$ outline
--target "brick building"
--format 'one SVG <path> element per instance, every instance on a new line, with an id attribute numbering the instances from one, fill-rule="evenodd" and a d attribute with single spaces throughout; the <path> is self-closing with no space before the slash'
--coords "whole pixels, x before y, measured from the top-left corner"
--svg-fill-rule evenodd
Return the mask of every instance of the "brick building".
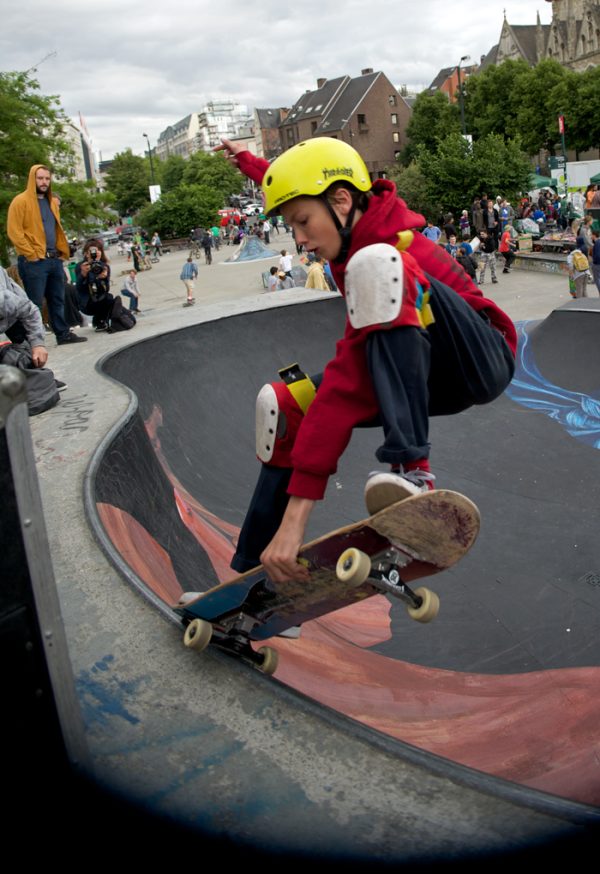
<path id="1" fill-rule="evenodd" d="M 406 142 L 406 130 L 411 112 L 409 104 L 385 75 L 365 68 L 359 77 L 342 76 L 334 79 L 319 79 L 315 90 L 305 92 L 278 127 L 282 150 L 286 150 L 297 143 L 313 137 L 328 136 L 339 139 L 351 145 L 360 152 L 373 178 L 384 175 L 387 168 L 392 165 Z"/>

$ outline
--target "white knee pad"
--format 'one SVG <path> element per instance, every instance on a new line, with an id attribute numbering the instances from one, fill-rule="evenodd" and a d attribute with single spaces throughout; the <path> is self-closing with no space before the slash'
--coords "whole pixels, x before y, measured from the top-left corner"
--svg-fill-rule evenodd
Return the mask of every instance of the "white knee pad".
<path id="1" fill-rule="evenodd" d="M 258 392 L 256 403 L 256 454 L 260 461 L 267 463 L 271 461 L 275 447 L 278 429 L 285 428 L 285 421 L 281 422 L 278 399 L 273 385 L 268 383 Z"/>
<path id="2" fill-rule="evenodd" d="M 391 245 L 382 243 L 368 246 L 356 252 L 348 262 L 345 273 L 345 297 L 350 323 L 354 329 L 393 322 L 399 315 L 402 303 L 404 274 L 402 257 L 399 251 Z"/>

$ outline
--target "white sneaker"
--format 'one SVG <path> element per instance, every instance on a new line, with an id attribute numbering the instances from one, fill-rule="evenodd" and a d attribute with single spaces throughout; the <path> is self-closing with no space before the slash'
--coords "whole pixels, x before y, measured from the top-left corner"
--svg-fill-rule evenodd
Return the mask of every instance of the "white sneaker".
<path id="1" fill-rule="evenodd" d="M 277 636 L 282 638 L 297 639 L 301 636 L 301 626 L 293 626 L 280 632 Z"/>
<path id="2" fill-rule="evenodd" d="M 191 602 L 197 599 L 203 593 L 199 592 L 189 591 L 191 592 L 183 592 L 180 596 L 176 606 L 179 607 L 184 607 Z"/>
<path id="3" fill-rule="evenodd" d="M 434 474 L 418 469 L 404 472 L 401 467 L 400 472 L 387 472 L 375 471 L 370 474 L 365 487 L 365 501 L 369 514 L 372 515 L 392 504 L 418 494 L 433 490 Z"/>

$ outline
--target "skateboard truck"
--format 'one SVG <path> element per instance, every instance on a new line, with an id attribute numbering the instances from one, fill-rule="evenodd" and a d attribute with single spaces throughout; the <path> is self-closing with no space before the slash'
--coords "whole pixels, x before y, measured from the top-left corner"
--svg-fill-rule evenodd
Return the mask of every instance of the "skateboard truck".
<path id="1" fill-rule="evenodd" d="M 407 611 L 412 618 L 423 623 L 431 622 L 436 616 L 439 610 L 439 599 L 437 594 L 425 587 L 419 587 L 413 591 L 402 579 L 400 571 L 408 562 L 400 551 L 393 549 L 372 557 L 356 548 L 349 548 L 339 557 L 336 567 L 336 574 L 340 580 L 357 586 L 369 580 L 381 591 L 400 599 L 407 605 Z"/>
<path id="2" fill-rule="evenodd" d="M 222 650 L 230 654 L 239 656 L 254 665 L 265 674 L 273 674 L 277 668 L 278 660 L 277 651 L 270 647 L 264 646 L 254 650 L 250 644 L 248 636 L 242 632 L 248 630 L 249 626 L 245 629 L 240 626 L 234 633 L 228 633 L 226 628 L 220 627 L 200 618 L 195 618 L 188 623 L 184 635 L 184 645 L 189 648 L 198 652 L 204 651 L 211 642 Z M 242 626 L 248 618 L 241 614 Z"/>

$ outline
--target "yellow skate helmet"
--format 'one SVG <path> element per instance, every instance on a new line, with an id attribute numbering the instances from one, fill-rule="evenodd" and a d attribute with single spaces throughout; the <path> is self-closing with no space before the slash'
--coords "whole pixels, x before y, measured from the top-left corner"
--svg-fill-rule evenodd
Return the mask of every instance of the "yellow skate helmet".
<path id="1" fill-rule="evenodd" d="M 262 184 L 265 201 L 265 210 L 267 214 L 274 212 L 283 204 L 298 196 L 318 196 L 323 194 L 329 186 L 336 182 L 348 182 L 361 192 L 368 192 L 372 186 L 368 170 L 363 160 L 356 150 L 349 145 L 331 137 L 317 137 L 297 144 L 277 158 L 265 173 Z"/>

